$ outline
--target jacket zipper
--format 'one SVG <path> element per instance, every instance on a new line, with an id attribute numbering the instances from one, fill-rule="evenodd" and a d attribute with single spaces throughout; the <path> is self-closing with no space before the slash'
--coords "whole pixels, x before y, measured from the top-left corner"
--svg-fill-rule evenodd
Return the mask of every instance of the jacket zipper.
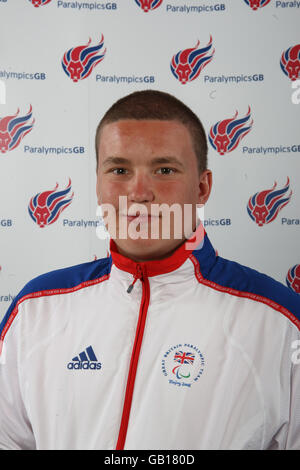
<path id="1" fill-rule="evenodd" d="M 136 331 L 135 339 L 132 352 L 129 371 L 128 375 L 123 409 L 116 450 L 123 450 L 124 448 L 127 432 L 134 388 L 135 380 L 139 357 L 144 331 L 147 313 L 150 297 L 150 289 L 149 282 L 145 269 L 144 271 L 139 263 L 137 266 L 137 271 L 133 282 L 128 288 L 127 292 L 131 292 L 137 279 L 140 279 L 142 283 L 142 297 L 140 306 L 139 315 Z"/>
<path id="2" fill-rule="evenodd" d="M 143 276 L 142 268 L 138 263 L 136 269 L 136 274 L 134 275 L 134 279 L 132 283 L 129 286 L 127 290 L 127 293 L 131 293 L 131 292 L 133 289 L 134 285 L 137 280 L 138 279 L 142 280 Z"/>

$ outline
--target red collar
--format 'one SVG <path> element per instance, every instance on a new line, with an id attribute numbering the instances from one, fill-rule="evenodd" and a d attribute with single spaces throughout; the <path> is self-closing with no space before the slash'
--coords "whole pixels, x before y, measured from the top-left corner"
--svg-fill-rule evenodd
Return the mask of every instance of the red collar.
<path id="1" fill-rule="evenodd" d="M 117 246 L 113 239 L 110 240 L 110 253 L 114 264 L 120 269 L 135 275 L 136 274 L 138 265 L 142 268 L 143 272 L 146 272 L 148 276 L 153 276 L 170 272 L 175 270 L 181 266 L 191 254 L 195 248 L 192 243 L 196 237 L 198 245 L 204 241 L 205 231 L 201 222 L 198 226 L 194 235 L 184 242 L 168 257 L 158 260 L 152 260 L 144 262 L 137 262 L 125 256 L 121 255 L 118 251 Z"/>

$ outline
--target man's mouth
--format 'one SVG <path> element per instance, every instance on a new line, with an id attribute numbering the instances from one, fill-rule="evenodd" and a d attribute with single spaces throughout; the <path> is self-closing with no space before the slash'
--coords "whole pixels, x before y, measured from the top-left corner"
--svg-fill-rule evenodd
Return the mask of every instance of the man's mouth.
<path id="1" fill-rule="evenodd" d="M 142 213 L 142 214 L 138 212 L 139 213 L 131 214 L 121 214 L 122 217 L 126 217 L 129 222 L 133 221 L 134 220 L 139 219 L 140 222 L 148 222 L 157 220 L 161 217 L 157 215 L 145 214 Z"/>

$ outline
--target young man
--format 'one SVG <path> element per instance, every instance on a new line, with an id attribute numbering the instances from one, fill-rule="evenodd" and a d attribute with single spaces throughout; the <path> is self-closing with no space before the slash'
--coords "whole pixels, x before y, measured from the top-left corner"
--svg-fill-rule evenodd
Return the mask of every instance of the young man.
<path id="1" fill-rule="evenodd" d="M 93 262 L 45 274 L 30 282 L 16 298 L 1 324 L 0 331 L 3 348 L 0 370 L 0 447 L 16 449 L 300 449 L 300 366 L 292 359 L 293 347 L 299 345 L 300 311 L 299 296 L 271 278 L 217 255 L 196 216 L 196 208 L 208 200 L 213 178 L 207 167 L 207 143 L 202 125 L 192 111 L 175 98 L 165 93 L 150 90 L 131 94 L 115 103 L 100 122 L 96 136 L 98 201 L 105 213 L 105 223 L 111 236 L 109 257 Z M 171 228 L 168 237 L 163 236 L 166 228 Z"/>

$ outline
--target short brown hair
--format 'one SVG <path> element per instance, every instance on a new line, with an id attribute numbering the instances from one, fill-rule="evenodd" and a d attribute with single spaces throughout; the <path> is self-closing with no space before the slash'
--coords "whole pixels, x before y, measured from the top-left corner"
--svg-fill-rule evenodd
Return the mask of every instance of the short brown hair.
<path id="1" fill-rule="evenodd" d="M 102 118 L 96 130 L 95 145 L 97 164 L 98 168 L 98 141 L 101 130 L 106 124 L 112 123 L 123 119 L 146 120 L 169 120 L 178 121 L 186 126 L 191 134 L 195 153 L 198 161 L 198 167 L 200 175 L 207 167 L 207 155 L 208 149 L 206 135 L 202 123 L 195 113 L 182 102 L 170 94 L 155 90 L 144 90 L 132 93 L 120 99 L 112 105 Z"/>

